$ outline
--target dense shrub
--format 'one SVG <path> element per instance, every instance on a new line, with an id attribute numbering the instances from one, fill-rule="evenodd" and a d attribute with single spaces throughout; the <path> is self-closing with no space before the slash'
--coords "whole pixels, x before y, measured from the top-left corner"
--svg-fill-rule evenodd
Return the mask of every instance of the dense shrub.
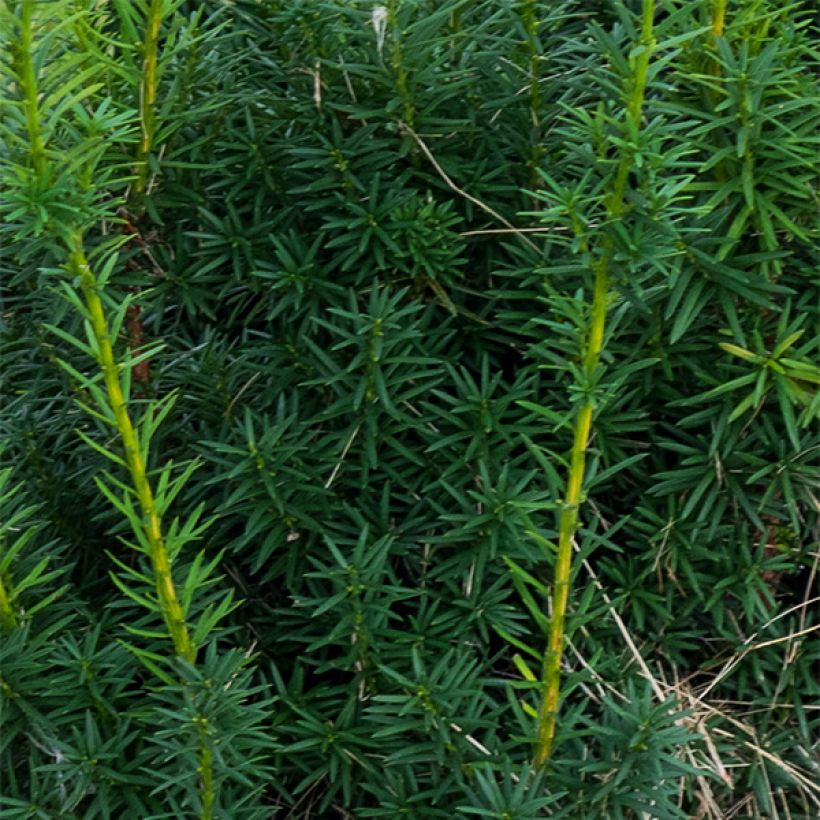
<path id="1" fill-rule="evenodd" d="M 811 818 L 820 806 L 816 757 L 817 393 L 817 99 L 809 6 L 764 0 L 602 3 L 471 0 L 238 0 L 234 2 L 2 0 L 0 415 L 0 802 L 4 818 L 186 817 Z M 564 674 L 554 742 L 548 735 L 559 662 Z"/>

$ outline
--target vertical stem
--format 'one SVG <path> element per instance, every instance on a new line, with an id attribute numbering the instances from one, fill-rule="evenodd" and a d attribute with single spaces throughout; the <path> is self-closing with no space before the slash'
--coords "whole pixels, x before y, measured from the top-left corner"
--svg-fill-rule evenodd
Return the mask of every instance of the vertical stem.
<path id="1" fill-rule="evenodd" d="M 38 102 L 38 86 L 33 57 L 33 20 L 34 0 L 23 0 L 20 7 L 20 36 L 17 48 L 18 76 L 19 76 L 25 114 L 27 132 L 29 140 L 29 156 L 38 183 L 42 183 L 46 170 L 45 146 L 40 124 Z"/>
<path id="2" fill-rule="evenodd" d="M 712 0 L 711 27 L 711 35 L 715 38 L 722 36 L 724 31 L 727 0 Z"/>
<path id="3" fill-rule="evenodd" d="M 141 453 L 138 438 L 127 409 L 118 366 L 113 354 L 107 321 L 98 291 L 97 282 L 85 256 L 82 232 L 76 231 L 67 238 L 68 269 L 79 280 L 99 352 L 99 364 L 102 369 L 108 397 L 125 452 L 126 462 L 143 516 L 144 531 L 148 541 L 159 603 L 177 653 L 191 662 L 195 659 L 196 650 L 190 638 L 171 572 L 171 561 L 165 542 L 160 518 Z M 44 178 L 48 167 L 41 132 L 41 117 L 39 107 L 39 92 L 33 58 L 33 20 L 34 0 L 23 0 L 21 6 L 18 54 L 20 82 L 24 100 L 30 160 L 39 178 Z M 151 6 L 152 14 L 161 10 L 163 4 L 157 0 Z M 158 18 L 154 30 L 160 28 Z"/>
<path id="4" fill-rule="evenodd" d="M 0 575 L 0 625 L 6 631 L 11 631 L 17 626 L 18 622 L 17 617 L 11 602 L 11 597 L 2 577 Z"/>
<path id="5" fill-rule="evenodd" d="M 724 36 L 727 0 L 712 0 L 710 16 L 710 31 L 708 37 L 708 44 L 712 49 L 716 49 L 716 43 L 717 39 Z M 716 56 L 713 55 L 709 60 L 707 66 L 709 73 L 717 77 L 721 75 L 721 68 Z M 715 102 L 713 92 L 709 91 L 710 101 L 714 105 Z"/>
<path id="6" fill-rule="evenodd" d="M 171 572 L 171 560 L 164 540 L 161 521 L 142 455 L 139 440 L 127 408 L 118 365 L 114 357 L 107 321 L 95 278 L 84 253 L 82 234 L 74 233 L 69 240 L 69 272 L 79 278 L 93 333 L 99 352 L 99 365 L 103 373 L 107 395 L 125 453 L 125 459 L 143 517 L 144 530 L 150 549 L 150 558 L 153 566 L 157 593 L 164 619 L 172 638 L 176 652 L 190 662 L 194 661 L 196 652 L 190 638 Z"/>
<path id="7" fill-rule="evenodd" d="M 586 453 L 591 432 L 595 404 L 589 391 L 577 410 L 566 493 L 559 521 L 559 536 L 552 591 L 552 615 L 542 674 L 542 696 L 539 708 L 533 766 L 540 769 L 548 764 L 554 741 L 560 693 L 561 667 L 565 634 L 565 623 L 572 564 L 572 545 L 579 523 L 579 516 L 586 466 Z M 611 235 L 606 233 L 600 241 L 593 265 L 594 285 L 590 325 L 582 356 L 587 387 L 590 391 L 599 364 L 606 326 L 610 260 L 614 249 Z M 643 49 L 636 58 L 631 86 L 628 90 L 626 111 L 628 124 L 638 127 L 641 119 L 650 58 L 654 44 L 654 0 L 643 0 L 642 29 L 640 43 Z M 606 202 L 607 221 L 617 220 L 624 213 L 627 182 L 632 163 L 631 151 L 626 147 L 622 152 L 612 188 Z"/>
<path id="8" fill-rule="evenodd" d="M 120 366 L 115 359 L 109 326 L 100 294 L 100 286 L 87 260 L 82 229 L 76 229 L 63 239 L 68 256 L 67 269 L 79 282 L 97 350 L 98 364 L 102 372 L 108 400 L 125 454 L 125 462 L 142 516 L 142 531 L 148 544 L 159 606 L 177 654 L 191 663 L 196 662 L 196 648 L 191 638 L 171 571 L 171 559 L 163 532 L 161 517 L 147 472 L 138 436 L 128 411 Z M 39 181 L 44 180 L 49 168 L 42 137 L 37 78 L 34 68 L 33 25 L 34 0 L 22 0 L 20 17 L 20 37 L 15 51 L 16 66 L 24 105 L 29 158 Z M 153 0 L 149 13 L 141 105 L 142 139 L 138 153 L 144 160 L 152 144 L 156 90 L 156 53 L 164 0 Z M 202 799 L 202 820 L 212 820 L 215 798 L 212 752 L 207 740 L 206 724 L 202 724 L 200 730 L 200 756 L 198 769 Z M 18 622 L 7 591 L 0 576 L 0 627 L 13 628 Z M 142 164 L 139 173 L 142 180 L 140 191 L 144 191 L 146 175 Z"/>
<path id="9" fill-rule="evenodd" d="M 538 168 L 543 151 L 541 140 L 540 118 L 541 114 L 541 91 L 538 76 L 539 56 L 538 33 L 539 25 L 538 14 L 535 0 L 523 0 L 521 10 L 521 17 L 526 32 L 527 44 L 527 70 L 529 78 L 529 86 L 531 129 L 530 161 L 531 183 L 532 187 L 540 187 L 541 179 L 538 173 Z"/>
<path id="10" fill-rule="evenodd" d="M 408 78 L 404 63 L 404 56 L 401 41 L 402 33 L 399 27 L 397 0 L 387 0 L 387 24 L 391 31 L 392 46 L 391 51 L 391 65 L 396 75 L 397 88 L 402 102 L 403 109 L 402 114 L 404 123 L 413 129 L 415 122 L 415 112 L 412 99 L 408 85 Z"/>
<path id="11" fill-rule="evenodd" d="M 727 0 L 712 0 L 711 5 L 710 21 L 711 27 L 709 35 L 709 44 L 713 51 L 707 62 L 706 71 L 718 79 L 721 75 L 721 66 L 716 53 L 716 40 L 724 35 Z M 725 182 L 728 177 L 725 158 L 715 164 L 715 177 L 720 182 Z M 718 100 L 716 93 L 708 86 L 705 91 L 709 105 L 714 110 Z M 716 149 L 720 148 L 719 140 L 717 134 L 713 132 L 712 137 Z"/>
<path id="12" fill-rule="evenodd" d="M 39 114 L 38 89 L 37 75 L 34 64 L 33 25 L 34 0 L 22 0 L 20 7 L 18 44 L 12 47 L 13 60 L 21 91 L 28 141 L 28 158 L 35 175 L 36 183 L 38 187 L 43 183 L 47 170 L 47 161 Z M 12 604 L 13 591 L 9 583 L 9 589 L 0 575 L 0 624 L 6 631 L 17 627 L 18 619 Z"/>
<path id="13" fill-rule="evenodd" d="M 450 28 L 453 34 L 451 47 L 453 56 L 452 61 L 452 66 L 458 66 L 460 62 L 462 52 L 459 41 L 459 36 L 462 32 L 463 18 L 463 6 L 459 5 L 453 12 L 450 19 Z"/>
<path id="14" fill-rule="evenodd" d="M 164 0 L 152 0 L 146 22 L 146 30 L 143 45 L 143 61 L 139 95 L 140 138 L 136 155 L 136 178 L 133 183 L 129 199 L 129 206 L 133 209 L 141 209 L 142 201 L 148 185 L 148 158 L 153 147 L 156 127 L 156 104 L 158 80 L 157 73 L 159 35 L 164 12 Z"/>
<path id="15" fill-rule="evenodd" d="M 202 805 L 200 820 L 212 820 L 213 816 L 214 793 L 213 776 L 212 753 L 208 744 L 207 733 L 207 719 L 203 717 L 200 721 L 199 732 L 199 760 L 200 790 Z"/>

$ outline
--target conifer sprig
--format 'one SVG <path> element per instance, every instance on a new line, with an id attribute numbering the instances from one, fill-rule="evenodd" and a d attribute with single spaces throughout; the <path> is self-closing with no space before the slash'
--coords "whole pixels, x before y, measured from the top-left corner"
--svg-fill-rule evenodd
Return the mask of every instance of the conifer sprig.
<path id="1" fill-rule="evenodd" d="M 99 293 L 100 285 L 86 257 L 82 233 L 76 232 L 69 238 L 67 270 L 79 281 L 96 345 L 98 363 L 103 375 L 108 401 L 125 455 L 125 460 L 142 515 L 142 523 L 153 569 L 156 590 L 161 612 L 177 654 L 193 664 L 196 658 L 196 647 L 192 641 L 172 573 L 172 563 L 166 544 L 163 526 L 143 456 L 144 443 L 140 442 L 129 412 L 121 378 L 122 366 L 116 361 L 112 345 L 110 328 Z"/>
<path id="2" fill-rule="evenodd" d="M 93 334 L 94 349 L 104 380 L 108 403 L 124 450 L 126 463 L 142 513 L 142 525 L 149 549 L 161 613 L 170 633 L 176 652 L 190 662 L 194 661 L 196 651 L 190 637 L 171 571 L 171 560 L 165 542 L 161 520 L 155 501 L 143 455 L 143 450 L 129 413 L 122 380 L 123 369 L 114 356 L 110 329 L 99 293 L 100 285 L 87 260 L 81 227 L 69 232 L 61 231 L 59 237 L 67 262 L 68 270 L 79 284 L 84 298 L 88 321 Z M 42 114 L 39 101 L 40 95 L 34 61 L 34 0 L 21 0 L 19 20 L 20 44 L 18 55 L 21 90 L 24 100 L 30 164 L 39 184 L 43 184 L 50 171 L 50 165 L 45 153 L 41 130 Z"/>
<path id="3" fill-rule="evenodd" d="M 83 225 L 88 216 L 81 211 L 73 217 L 74 226 L 68 230 L 65 219 L 55 230 L 57 253 L 66 259 L 66 268 L 82 294 L 83 304 L 68 292 L 69 300 L 78 308 L 88 330 L 88 342 L 82 342 L 57 329 L 59 335 L 96 358 L 105 386 L 105 398 L 94 387 L 94 379 L 86 380 L 67 365 L 96 399 L 99 409 L 92 414 L 112 424 L 119 436 L 132 486 L 119 485 L 124 494 L 120 500 L 101 483 L 101 488 L 129 520 L 138 543 L 144 546 L 150 562 L 159 611 L 170 636 L 175 654 L 190 665 L 196 663 L 197 645 L 186 624 L 186 613 L 172 573 L 173 556 L 168 546 L 159 505 L 147 471 L 147 458 L 152 433 L 158 423 L 157 419 L 144 426 L 140 437 L 132 420 L 128 405 L 131 372 L 139 356 L 123 363 L 116 360 L 113 347 L 114 337 L 101 294 L 113 266 L 109 264 L 104 278 L 94 274 L 86 254 Z M 23 99 L 28 159 L 38 191 L 49 182 L 51 162 L 46 155 L 41 125 L 45 113 L 41 109 L 35 61 L 34 22 L 35 0 L 20 0 L 18 26 L 20 41 L 15 65 Z M 147 107 L 143 109 L 143 148 L 149 148 L 153 124 L 156 44 L 162 4 L 153 4 L 149 18 L 150 31 L 146 36 L 146 82 Z M 200 820 L 211 820 L 214 808 L 214 779 L 211 741 L 203 725 L 198 735 L 197 770 L 200 777 Z M 212 611 L 206 610 L 198 625 L 196 638 L 202 641 L 215 623 L 230 607 L 230 596 Z M 184 591 L 190 607 L 194 589 L 205 584 L 211 567 L 190 574 Z M 176 535 L 176 554 L 183 542 L 196 536 L 197 512 Z M 16 626 L 16 617 L 3 587 L 0 610 L 4 627 Z M 182 487 L 179 479 L 169 487 L 169 470 L 163 475 L 164 489 L 163 507 Z M 165 681 L 170 679 L 151 659 L 152 653 L 137 649 L 137 655 Z M 152 609 L 152 602 L 117 582 L 128 596 Z M 93 177 L 77 167 L 78 188 L 93 184 Z M 94 447 L 115 463 L 124 463 L 116 454 L 95 443 Z M 144 576 L 116 559 L 126 574 L 141 580 Z M 122 323 L 127 302 L 118 312 L 115 323 L 118 328 Z M 135 496 L 140 514 L 134 512 L 129 498 Z M 154 635 L 138 629 L 132 628 L 137 634 Z M 167 401 L 159 419 L 168 411 Z"/>
<path id="4" fill-rule="evenodd" d="M 140 133 L 135 160 L 135 174 L 128 200 L 129 210 L 136 211 L 141 209 L 148 185 L 150 170 L 149 159 L 154 147 L 157 123 L 156 116 L 158 85 L 158 69 L 159 43 L 162 24 L 167 12 L 168 0 L 152 0 L 146 12 L 144 38 L 142 44 L 142 64 L 139 83 L 139 129 Z"/>
<path id="5" fill-rule="evenodd" d="M 559 522 L 558 544 L 552 586 L 552 600 L 548 642 L 543 661 L 541 702 L 538 711 L 537 736 L 533 758 L 534 767 L 541 768 L 547 764 L 553 747 L 559 704 L 561 667 L 565 637 L 565 624 L 571 574 L 573 542 L 579 525 L 579 511 L 583 501 L 583 490 L 586 473 L 586 454 L 592 431 L 595 406 L 594 390 L 604 340 L 610 291 L 609 267 L 614 250 L 611 234 L 603 231 L 596 247 L 591 248 L 594 285 L 589 327 L 582 352 L 583 370 L 586 384 L 581 386 L 585 393 L 576 412 L 569 468 Z M 632 140 L 640 132 L 643 101 L 647 84 L 650 59 L 655 45 L 654 30 L 655 0 L 642 0 L 641 39 L 635 45 L 631 82 L 626 91 L 625 118 L 625 132 Z M 633 165 L 632 150 L 628 141 L 622 150 L 612 185 L 605 198 L 605 217 L 608 222 L 617 222 L 624 214 L 628 177 Z"/>

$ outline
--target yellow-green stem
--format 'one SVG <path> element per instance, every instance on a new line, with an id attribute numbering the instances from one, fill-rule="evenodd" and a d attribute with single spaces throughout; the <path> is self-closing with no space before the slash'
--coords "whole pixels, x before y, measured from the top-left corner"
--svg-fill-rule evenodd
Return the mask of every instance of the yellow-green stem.
<path id="1" fill-rule="evenodd" d="M 538 170 L 543 152 L 540 124 L 541 120 L 541 92 L 538 74 L 540 57 L 538 47 L 539 13 L 534 0 L 524 0 L 521 9 L 521 15 L 527 38 L 530 108 L 532 131 L 530 158 L 531 174 L 530 183 L 533 188 L 541 187 L 542 182 Z"/>
<path id="2" fill-rule="evenodd" d="M 711 25 L 711 32 L 714 37 L 719 37 L 723 35 L 725 23 L 725 16 L 727 0 L 713 0 L 712 4 Z"/>
<path id="3" fill-rule="evenodd" d="M 143 61 L 140 85 L 139 108 L 140 130 L 140 139 L 137 147 L 135 177 L 129 197 L 129 207 L 133 210 L 139 210 L 148 185 L 148 159 L 154 145 L 156 125 L 156 106 L 158 79 L 158 58 L 160 30 L 163 18 L 164 0 L 152 0 L 146 20 L 146 30 L 143 43 Z"/>
<path id="4" fill-rule="evenodd" d="M 171 572 L 171 562 L 164 538 L 161 520 L 147 473 L 138 438 L 127 408 L 119 368 L 114 356 L 107 321 L 95 276 L 85 256 L 82 234 L 74 233 L 69 240 L 69 272 L 79 279 L 92 330 L 99 352 L 99 365 L 102 371 L 107 395 L 125 454 L 125 459 L 143 518 L 144 533 L 149 545 L 158 598 L 164 619 L 178 654 L 192 663 L 195 659 L 196 652 L 189 633 Z"/>
<path id="5" fill-rule="evenodd" d="M 537 731 L 532 765 L 539 769 L 548 763 L 554 742 L 560 693 L 561 665 L 565 635 L 565 623 L 572 565 L 572 545 L 579 523 L 579 515 L 586 469 L 586 453 L 591 433 L 595 405 L 589 392 L 578 407 L 574 425 L 574 435 L 566 491 L 559 521 L 559 536 L 551 598 L 552 612 L 547 646 L 544 657 L 542 675 L 542 694 L 538 712 Z M 591 385 L 600 361 L 606 327 L 607 305 L 609 294 L 609 266 L 614 248 L 609 234 L 604 234 L 593 261 L 594 285 L 590 324 L 582 355 L 586 381 Z M 644 0 L 643 7 L 641 45 L 643 49 L 636 58 L 632 83 L 627 96 L 627 122 L 638 128 L 641 119 L 650 58 L 654 44 L 654 0 Z M 628 177 L 633 162 L 630 149 L 623 149 L 606 204 L 608 221 L 617 220 L 623 214 Z"/>
<path id="6" fill-rule="evenodd" d="M 722 37 L 724 33 L 727 0 L 711 0 L 709 45 L 715 50 L 717 38 Z M 708 59 L 706 69 L 708 73 L 717 78 L 721 77 L 721 65 L 714 52 Z M 728 177 L 725 158 L 715 165 L 715 176 L 720 183 L 725 182 Z M 707 86 L 705 92 L 710 106 L 713 110 L 718 102 L 718 96 L 715 91 Z M 712 136 L 716 150 L 720 150 L 720 144 L 716 133 Z"/>
<path id="7" fill-rule="evenodd" d="M 6 631 L 10 631 L 16 627 L 18 623 L 17 616 L 11 602 L 11 597 L 7 589 L 2 576 L 0 576 L 0 625 Z"/>
<path id="8" fill-rule="evenodd" d="M 402 111 L 403 121 L 412 129 L 415 124 L 415 111 L 408 83 L 408 76 L 404 64 L 402 42 L 402 32 L 399 27 L 397 0 L 387 0 L 387 25 L 391 31 L 392 44 L 391 49 L 391 64 L 396 76 L 397 88 L 402 104 Z"/>
<path id="9" fill-rule="evenodd" d="M 47 170 L 47 161 L 39 114 L 37 73 L 34 66 L 33 25 L 34 0 L 23 0 L 20 5 L 19 30 L 19 40 L 13 52 L 15 65 L 19 79 L 24 108 L 26 127 L 29 145 L 29 158 L 38 186 L 42 184 Z M 7 589 L 2 577 L 0 577 L 0 624 L 7 631 L 17 626 L 18 619 L 12 604 L 13 593 Z"/>
<path id="10" fill-rule="evenodd" d="M 99 350 L 99 365 L 103 373 L 108 398 L 125 452 L 126 462 L 143 517 L 144 532 L 150 547 L 150 555 L 160 607 L 177 653 L 191 662 L 195 660 L 196 650 L 188 631 L 171 572 L 171 561 L 164 539 L 161 521 L 140 449 L 138 437 L 127 409 L 119 368 L 113 354 L 108 325 L 96 280 L 85 255 L 82 232 L 76 231 L 66 238 L 69 270 L 80 282 L 94 336 Z M 41 133 L 38 84 L 33 59 L 33 22 L 34 0 L 22 0 L 20 17 L 20 39 L 17 47 L 18 65 L 25 108 L 30 161 L 40 179 L 44 178 L 48 167 Z M 150 9 L 158 18 L 163 4 L 155 0 Z M 157 18 L 154 30 L 158 32 L 159 22 Z"/>
<path id="11" fill-rule="evenodd" d="M 199 739 L 199 760 L 200 790 L 202 805 L 200 820 L 212 820 L 213 816 L 214 793 L 212 752 L 208 744 L 207 731 L 207 722 L 206 718 L 200 718 Z"/>
<path id="12" fill-rule="evenodd" d="M 34 0 L 23 0 L 20 9 L 20 38 L 17 46 L 18 64 L 18 73 L 24 105 L 27 131 L 29 140 L 29 157 L 39 185 L 43 181 L 46 169 L 46 161 L 45 146 L 40 123 L 38 104 L 38 86 L 33 57 L 33 22 Z"/>
<path id="13" fill-rule="evenodd" d="M 190 636 L 171 570 L 171 559 L 163 533 L 161 517 L 147 472 L 138 436 L 128 411 L 120 368 L 114 356 L 109 326 L 100 293 L 100 287 L 86 256 L 82 230 L 76 230 L 64 238 L 68 257 L 68 271 L 79 281 L 98 354 L 98 363 L 102 373 L 108 400 L 125 454 L 125 461 L 142 517 L 142 532 L 148 544 L 158 602 L 176 653 L 193 664 L 196 659 L 196 648 Z M 49 169 L 40 125 L 39 92 L 33 57 L 33 22 L 34 0 L 22 0 L 20 17 L 20 35 L 15 54 L 24 104 L 30 161 L 40 183 Z M 146 61 L 145 82 L 150 91 L 145 97 L 148 107 L 141 107 L 144 127 L 146 120 L 152 126 L 156 87 L 156 48 L 162 9 L 162 0 L 154 0 L 149 11 L 149 30 L 146 36 Z M 212 757 L 204 725 L 201 729 L 199 770 L 202 796 L 202 820 L 213 820 L 214 790 Z M 18 621 L 5 585 L 0 577 L 0 626 L 7 629 L 16 626 Z M 152 128 L 147 129 L 150 138 L 141 142 L 141 150 L 150 151 Z"/>

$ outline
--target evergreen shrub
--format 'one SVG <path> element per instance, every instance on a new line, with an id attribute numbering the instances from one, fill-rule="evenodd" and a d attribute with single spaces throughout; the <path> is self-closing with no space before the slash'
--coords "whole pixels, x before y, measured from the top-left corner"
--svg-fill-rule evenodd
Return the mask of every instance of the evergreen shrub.
<path id="1" fill-rule="evenodd" d="M 384 0 L 111 0 L 0 0 L 0 814 L 5 818 L 650 818 L 812 818 L 818 815 L 817 383 L 818 123 L 816 27 L 810 3 L 769 0 Z"/>

